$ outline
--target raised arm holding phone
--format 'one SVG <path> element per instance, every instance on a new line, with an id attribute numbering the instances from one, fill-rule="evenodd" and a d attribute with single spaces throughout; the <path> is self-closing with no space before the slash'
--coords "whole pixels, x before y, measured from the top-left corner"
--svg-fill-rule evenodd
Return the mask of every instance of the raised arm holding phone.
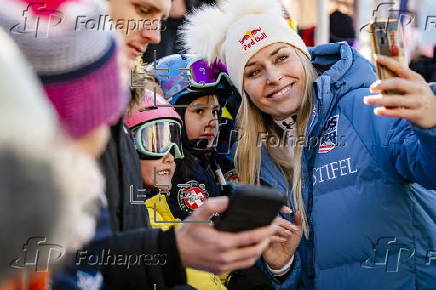
<path id="1" fill-rule="evenodd" d="M 365 104 L 380 106 L 374 109 L 374 113 L 380 116 L 399 118 L 404 118 L 417 126 L 423 128 L 432 128 L 436 127 L 436 98 L 433 92 L 422 76 L 406 67 L 395 60 L 382 55 L 376 55 L 376 63 L 387 67 L 398 75 L 398 77 L 377 81 L 371 85 L 370 90 L 378 95 L 369 96 L 364 99 Z M 403 93 L 394 95 L 388 94 L 383 94 L 385 91 L 394 89 Z"/>

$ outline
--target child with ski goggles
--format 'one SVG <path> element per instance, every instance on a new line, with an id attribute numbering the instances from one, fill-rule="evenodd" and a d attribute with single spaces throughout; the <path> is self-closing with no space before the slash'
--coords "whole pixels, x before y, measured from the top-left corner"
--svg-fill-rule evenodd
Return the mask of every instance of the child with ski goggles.
<path id="1" fill-rule="evenodd" d="M 181 219 L 174 216 L 170 209 L 168 202 L 167 196 L 172 187 L 172 179 L 174 175 L 176 167 L 175 158 L 179 159 L 184 157 L 180 142 L 181 130 L 182 126 L 181 119 L 172 106 L 167 103 L 163 98 L 150 92 L 145 94 L 145 100 L 139 105 L 134 106 L 126 116 L 124 122 L 131 130 L 132 140 L 141 159 L 141 174 L 146 188 L 150 197 L 146 202 L 146 205 L 152 227 L 156 227 L 166 230 L 172 225 L 177 226 L 181 224 Z M 188 268 L 186 269 L 188 284 L 198 289 L 225 289 L 221 284 L 219 277 L 211 273 Z"/>
<path id="2" fill-rule="evenodd" d="M 230 146 L 235 142 L 234 125 L 234 119 L 241 100 L 239 94 L 232 84 L 227 72 L 227 67 L 218 61 L 209 64 L 203 59 L 191 54 L 182 55 L 174 54 L 158 60 L 147 68 L 160 82 L 164 96 L 170 103 L 174 105 L 183 118 L 186 119 L 193 116 L 193 111 L 206 116 L 207 110 L 218 114 L 218 116 L 208 120 L 210 126 L 201 125 L 201 122 L 196 122 L 196 127 L 201 132 L 193 136 L 189 120 L 185 120 L 186 132 L 191 132 L 186 138 L 191 141 L 187 145 L 196 147 L 205 145 L 209 148 L 213 147 L 213 150 L 218 153 L 214 159 L 221 168 L 226 180 L 234 182 L 238 182 L 238 175 L 233 163 L 233 159 L 227 154 L 230 150 Z M 220 106 L 220 111 L 213 107 L 218 103 Z M 200 139 L 209 139 L 208 143 Z M 233 110 L 228 110 L 230 103 Z M 196 107 L 204 106 L 203 110 Z M 190 105 L 188 109 L 182 107 Z M 215 128 L 210 128 L 214 126 L 218 126 Z"/>
<path id="3" fill-rule="evenodd" d="M 220 63 L 207 64 L 205 60 L 200 59 L 193 55 L 173 54 L 157 60 L 154 64 L 149 66 L 148 70 L 159 81 L 165 97 L 175 108 L 183 120 L 184 126 L 182 130 L 181 141 L 185 158 L 176 160 L 176 172 L 173 179 L 173 185 L 168 198 L 170 208 L 175 217 L 183 220 L 193 211 L 199 208 L 210 197 L 223 195 L 221 184 L 225 185 L 226 181 L 215 158 L 221 112 L 221 108 L 225 105 L 226 99 L 233 91 L 233 87 L 228 77 L 226 67 Z"/>
<path id="4" fill-rule="evenodd" d="M 140 154 L 141 159 L 151 159 L 154 157 L 160 158 L 168 154 L 172 150 L 174 150 L 174 158 L 183 158 L 183 154 L 180 142 L 182 128 L 181 123 L 172 119 L 160 119 L 151 121 L 141 124 L 132 131 L 132 136 L 136 149 Z M 146 111 L 146 109 L 140 109 Z"/>
<path id="5" fill-rule="evenodd" d="M 179 114 L 183 125 L 180 136 L 176 132 L 177 125 L 164 124 L 158 128 L 152 121 L 165 122 L 169 117 L 170 111 L 164 113 L 163 106 L 155 107 L 150 105 L 140 106 L 136 121 L 130 123 L 126 120 L 127 125 L 132 128 L 133 138 L 138 152 L 142 157 L 141 166 L 142 176 L 147 187 L 154 189 L 155 195 L 147 200 L 146 204 L 152 225 L 165 229 L 172 225 L 178 225 L 193 211 L 199 208 L 210 197 L 224 195 L 223 186 L 226 182 L 215 159 L 215 147 L 219 131 L 219 121 L 221 114 L 221 107 L 225 105 L 226 98 L 233 92 L 233 88 L 228 78 L 225 66 L 218 63 L 208 66 L 205 61 L 190 55 L 171 55 L 158 60 L 153 66 L 149 66 L 148 70 L 160 84 L 165 97 Z M 187 270 L 188 284 L 200 289 L 225 289 L 218 277 L 210 273 Z M 161 138 L 153 132 L 163 132 Z M 158 160 L 149 160 L 167 154 Z M 139 94 L 139 100 L 141 95 L 141 90 L 136 90 Z M 161 98 L 156 97 L 156 102 L 160 102 Z M 177 148 L 183 153 L 178 155 Z M 172 169 L 175 161 L 175 173 Z M 164 131 L 173 133 L 165 135 Z M 172 178 L 172 182 L 167 181 Z"/>
<path id="6" fill-rule="evenodd" d="M 157 187 L 151 186 L 154 184 L 171 184 L 171 179 L 175 170 L 174 158 L 183 158 L 183 152 L 181 146 L 181 136 L 182 122 L 180 117 L 170 105 L 162 98 L 158 95 L 154 96 L 150 91 L 145 96 L 143 102 L 139 105 L 133 106 L 126 115 L 124 121 L 126 125 L 130 128 L 130 132 L 134 146 L 141 160 L 141 171 L 143 180 L 151 190 L 152 194 L 157 192 Z"/>

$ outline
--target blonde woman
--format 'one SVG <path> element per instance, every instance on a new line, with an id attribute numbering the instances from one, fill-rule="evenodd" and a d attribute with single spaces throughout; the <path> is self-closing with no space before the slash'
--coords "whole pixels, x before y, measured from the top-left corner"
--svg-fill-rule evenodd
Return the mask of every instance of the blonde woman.
<path id="1" fill-rule="evenodd" d="M 428 189 L 436 189 L 436 97 L 430 88 L 419 75 L 391 60 L 379 57 L 377 61 L 397 73 L 399 78 L 376 82 L 373 66 L 345 43 L 320 45 L 309 51 L 295 31 L 291 30 L 283 18 L 279 1 L 264 1 L 233 0 L 224 2 L 218 7 L 206 7 L 192 15 L 184 28 L 185 44 L 189 52 L 198 54 L 210 61 L 218 59 L 227 65 L 230 76 L 243 98 L 239 113 L 240 138 L 236 151 L 235 160 L 242 183 L 269 185 L 289 194 L 293 208 L 302 215 L 304 236 L 291 266 L 276 263 L 272 269 L 282 266 L 291 270 L 280 279 L 272 277 L 274 286 L 289 289 L 436 289 L 436 255 L 436 193 Z M 287 258 L 295 252 L 290 245 L 274 252 Z M 273 258 L 264 252 L 262 265 L 271 265 Z M 403 94 L 389 96 L 381 93 L 394 88 Z M 212 34 L 205 25 L 205 21 L 215 24 Z M 370 92 L 380 93 L 370 97 Z"/>

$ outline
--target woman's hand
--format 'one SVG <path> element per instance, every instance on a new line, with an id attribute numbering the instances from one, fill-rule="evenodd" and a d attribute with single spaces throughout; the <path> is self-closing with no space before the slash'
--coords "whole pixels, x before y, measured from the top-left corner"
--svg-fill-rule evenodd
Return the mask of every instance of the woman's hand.
<path id="1" fill-rule="evenodd" d="M 370 88 L 371 92 L 380 93 L 379 95 L 368 96 L 364 98 L 364 103 L 368 105 L 374 105 L 381 106 L 374 109 L 375 115 L 399 118 L 403 118 L 422 128 L 431 128 L 436 127 L 436 97 L 422 76 L 399 63 L 399 62 L 385 56 L 377 55 L 376 60 L 377 63 L 386 67 L 396 73 L 399 77 L 391 78 L 373 83 Z M 393 90 L 401 92 L 403 94 L 382 94 L 387 90 Z"/>
<path id="2" fill-rule="evenodd" d="M 278 217 L 274 220 L 273 225 L 280 227 L 280 230 L 273 236 L 269 245 L 262 254 L 264 261 L 268 264 L 270 268 L 274 270 L 278 270 L 284 267 L 289 261 L 294 254 L 300 242 L 302 234 L 302 220 L 300 214 L 295 214 L 295 224 L 293 224 L 287 220 L 282 218 Z"/>

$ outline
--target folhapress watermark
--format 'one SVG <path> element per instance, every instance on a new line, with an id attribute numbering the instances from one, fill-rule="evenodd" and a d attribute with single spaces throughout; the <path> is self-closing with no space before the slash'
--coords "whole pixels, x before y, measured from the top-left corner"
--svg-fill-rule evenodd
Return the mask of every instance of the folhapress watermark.
<path id="1" fill-rule="evenodd" d="M 425 258 L 423 255 L 416 256 L 416 251 L 413 245 L 399 240 L 395 237 L 381 237 L 377 242 L 372 251 L 371 256 L 362 262 L 361 266 L 368 269 L 381 268 L 385 268 L 385 272 L 400 272 L 400 264 L 410 262 L 414 257 L 414 263 L 428 266 L 432 265 L 436 265 L 436 248 L 426 250 Z"/>
<path id="2" fill-rule="evenodd" d="M 114 19 L 107 15 L 100 14 L 97 18 L 93 18 L 87 15 L 80 15 L 76 18 L 74 30 L 77 31 L 113 31 L 111 30 L 123 31 L 126 35 L 130 32 L 141 30 L 143 29 L 148 30 L 159 30 L 163 31 L 166 30 L 165 21 L 158 19 Z"/>
<path id="3" fill-rule="evenodd" d="M 86 250 L 77 251 L 75 265 L 104 266 L 122 266 L 128 269 L 133 266 L 138 266 L 142 265 L 147 266 L 164 266 L 167 262 L 167 254 L 161 254 L 157 253 L 151 254 L 147 253 L 139 254 L 134 254 L 114 253 L 109 249 L 101 249 L 97 253 Z"/>
<path id="4" fill-rule="evenodd" d="M 50 28 L 54 27 L 60 24 L 64 19 L 63 12 L 56 10 L 46 9 L 46 3 L 29 3 L 27 8 L 23 10 L 22 14 L 23 18 L 23 22 L 15 24 L 10 28 L 10 32 L 16 34 L 34 33 L 35 38 L 47 38 L 50 30 Z M 30 15 L 33 14 L 29 11 L 33 8 L 41 12 L 44 12 L 46 20 L 43 21 L 41 16 L 37 15 Z"/>
<path id="5" fill-rule="evenodd" d="M 48 240 L 44 237 L 31 237 L 23 246 L 23 255 L 17 258 L 10 262 L 10 266 L 18 269 L 29 268 L 33 267 L 36 272 L 47 272 L 49 265 L 54 263 L 58 261 L 63 257 L 65 253 L 65 249 L 61 246 L 57 244 L 52 244 L 45 242 Z"/>
<path id="6" fill-rule="evenodd" d="M 436 16 L 427 16 L 426 21 L 425 27 L 425 31 L 427 31 L 436 30 Z"/>
<path id="7" fill-rule="evenodd" d="M 162 31 L 166 30 L 165 21 L 160 19 L 114 19 L 106 14 L 102 14 L 95 18 L 88 15 L 78 15 L 71 22 L 71 27 L 66 27 L 75 31 L 111 31 L 115 30 L 126 34 L 126 35 L 132 32 L 142 30 L 158 30 Z M 63 12 L 53 9 L 47 9 L 47 4 L 43 2 L 34 2 L 29 4 L 22 12 L 23 21 L 14 25 L 9 29 L 11 33 L 18 34 L 33 33 L 36 38 L 47 38 L 51 30 L 65 21 L 65 16 Z M 40 12 L 38 13 L 31 13 L 32 10 Z"/>

